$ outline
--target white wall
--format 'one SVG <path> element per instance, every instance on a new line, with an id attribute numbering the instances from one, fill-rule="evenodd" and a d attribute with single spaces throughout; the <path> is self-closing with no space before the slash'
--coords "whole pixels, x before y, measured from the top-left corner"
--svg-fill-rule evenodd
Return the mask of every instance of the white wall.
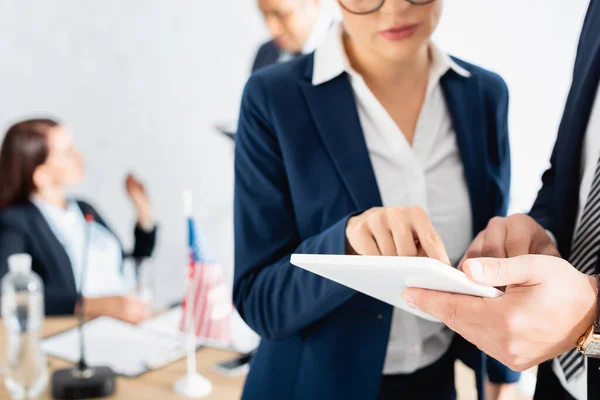
<path id="1" fill-rule="evenodd" d="M 181 295 L 186 252 L 185 222 L 182 207 L 182 190 L 189 185 L 195 196 L 195 209 L 200 227 L 206 234 L 209 248 L 229 268 L 232 264 L 232 144 L 213 131 L 212 124 L 220 120 L 236 117 L 239 99 L 256 47 L 266 35 L 253 1 L 227 0 L 212 1 L 178 0 L 97 1 L 67 0 L 0 0 L 0 128 L 3 132 L 15 119 L 38 114 L 56 115 L 71 127 L 86 158 L 88 178 L 78 191 L 93 201 L 109 219 L 126 243 L 131 244 L 134 213 L 125 195 L 122 182 L 127 170 L 133 170 L 144 178 L 155 204 L 161 230 L 156 262 L 160 269 L 158 296 L 163 302 Z"/>
<path id="2" fill-rule="evenodd" d="M 4 130 L 15 119 L 40 113 L 56 115 L 70 126 L 87 158 L 88 178 L 78 191 L 91 199 L 108 217 L 126 243 L 131 243 L 130 231 L 134 216 L 122 188 L 122 178 L 130 168 L 146 179 L 162 227 L 156 262 L 160 269 L 158 295 L 162 302 L 180 297 L 186 253 L 185 232 L 181 195 L 183 188 L 190 185 L 195 195 L 197 216 L 212 251 L 231 272 L 232 258 L 232 145 L 212 131 L 213 122 L 236 117 L 239 98 L 257 45 L 267 36 L 253 0 L 140 0 L 134 1 L 106 0 L 0 0 L 0 129 Z M 541 173 L 546 166 L 570 80 L 573 55 L 587 0 L 446 0 L 446 14 L 437 36 L 438 43 L 451 53 L 499 72 L 507 81 L 512 92 L 511 125 L 514 164 L 513 210 L 526 210 L 533 200 Z"/>
<path id="3" fill-rule="evenodd" d="M 511 205 L 511 212 L 521 212 L 529 210 L 540 186 L 540 176 L 547 167 L 570 84 L 576 47 L 583 19 L 589 0 L 500 0 L 446 0 L 445 15 L 436 36 L 437 42 L 447 51 L 461 58 L 497 72 L 506 80 L 511 93 L 510 116 L 510 127 L 513 163 Z"/>

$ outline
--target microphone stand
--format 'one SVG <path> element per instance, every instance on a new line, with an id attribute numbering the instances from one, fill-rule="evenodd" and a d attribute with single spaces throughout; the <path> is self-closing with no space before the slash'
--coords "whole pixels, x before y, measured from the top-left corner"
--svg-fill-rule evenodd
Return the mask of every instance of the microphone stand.
<path id="1" fill-rule="evenodd" d="M 136 286 L 136 294 L 141 297 L 142 297 L 142 291 L 143 287 L 142 282 L 142 266 L 144 261 L 144 257 L 133 257 L 134 265 L 135 276 Z"/>
<path id="2" fill-rule="evenodd" d="M 87 269 L 89 254 L 89 250 L 91 234 L 91 225 L 93 222 L 93 218 L 89 215 L 85 215 L 86 224 L 85 229 L 85 238 L 84 251 L 80 276 L 78 296 L 76 302 L 76 311 L 78 318 L 78 324 L 80 351 L 80 359 L 78 365 L 81 376 L 85 376 L 85 371 L 88 371 L 88 367 L 85 358 L 85 344 L 83 328 L 85 321 L 85 316 L 83 302 L 83 291 L 85 280 L 87 273 Z"/>
<path id="3" fill-rule="evenodd" d="M 63 400 L 77 400 L 106 397 L 114 394 L 116 387 L 116 375 L 110 367 L 103 366 L 93 367 L 88 367 L 85 357 L 84 325 L 85 317 L 83 302 L 83 289 L 87 272 L 91 234 L 92 226 L 94 222 L 94 217 L 90 214 L 86 214 L 85 217 L 86 224 L 85 229 L 85 244 L 80 277 L 80 282 L 75 312 L 77 313 L 80 351 L 80 357 L 79 361 L 75 367 L 66 369 L 58 370 L 52 375 L 52 392 L 53 398 Z"/>

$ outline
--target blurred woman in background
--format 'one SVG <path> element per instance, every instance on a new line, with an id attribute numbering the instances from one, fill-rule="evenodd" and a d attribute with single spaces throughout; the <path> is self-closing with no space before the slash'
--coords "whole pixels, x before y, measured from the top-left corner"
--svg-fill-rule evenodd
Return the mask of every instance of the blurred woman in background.
<path id="1" fill-rule="evenodd" d="M 94 208 L 88 203 L 67 197 L 67 189 L 82 182 L 85 173 L 82 155 L 74 145 L 72 136 L 68 130 L 55 121 L 47 119 L 33 119 L 20 122 L 12 126 L 5 135 L 0 152 L 0 278 L 8 271 L 7 259 L 11 254 L 26 253 L 32 255 L 32 268 L 44 280 L 46 313 L 50 315 L 73 314 L 77 306 L 81 306 L 88 317 L 106 315 L 136 324 L 148 316 L 149 306 L 139 298 L 128 294 L 129 290 L 122 276 L 124 258 L 129 256 L 140 259 L 151 256 L 155 245 L 156 230 L 150 200 L 142 184 L 129 174 L 124 185 L 137 213 L 137 224 L 135 228 L 135 245 L 132 254 L 125 253 L 118 238 Z M 78 301 L 81 292 L 83 301 Z M 84 271 L 84 261 L 88 265 Z"/>

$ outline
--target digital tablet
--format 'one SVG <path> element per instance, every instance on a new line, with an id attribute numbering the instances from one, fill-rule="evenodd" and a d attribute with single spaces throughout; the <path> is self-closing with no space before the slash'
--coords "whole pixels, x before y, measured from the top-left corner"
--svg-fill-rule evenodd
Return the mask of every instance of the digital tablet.
<path id="1" fill-rule="evenodd" d="M 408 306 L 402 297 L 402 293 L 406 287 L 414 287 L 487 298 L 494 298 L 500 296 L 502 292 L 492 287 L 483 286 L 469 280 L 464 273 L 435 259 L 420 257 L 351 256 L 299 254 L 292 254 L 291 263 L 296 266 L 375 298 L 428 320 L 437 321 L 434 317 Z"/>

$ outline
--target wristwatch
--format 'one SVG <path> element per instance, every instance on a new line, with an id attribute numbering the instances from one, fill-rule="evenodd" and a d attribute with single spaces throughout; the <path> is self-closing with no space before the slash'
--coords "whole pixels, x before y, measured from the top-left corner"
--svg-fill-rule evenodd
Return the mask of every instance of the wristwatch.
<path id="1" fill-rule="evenodd" d="M 577 345 L 577 350 L 585 356 L 593 358 L 600 358 L 600 275 L 596 275 L 598 287 L 597 313 L 595 322 L 579 339 Z"/>

